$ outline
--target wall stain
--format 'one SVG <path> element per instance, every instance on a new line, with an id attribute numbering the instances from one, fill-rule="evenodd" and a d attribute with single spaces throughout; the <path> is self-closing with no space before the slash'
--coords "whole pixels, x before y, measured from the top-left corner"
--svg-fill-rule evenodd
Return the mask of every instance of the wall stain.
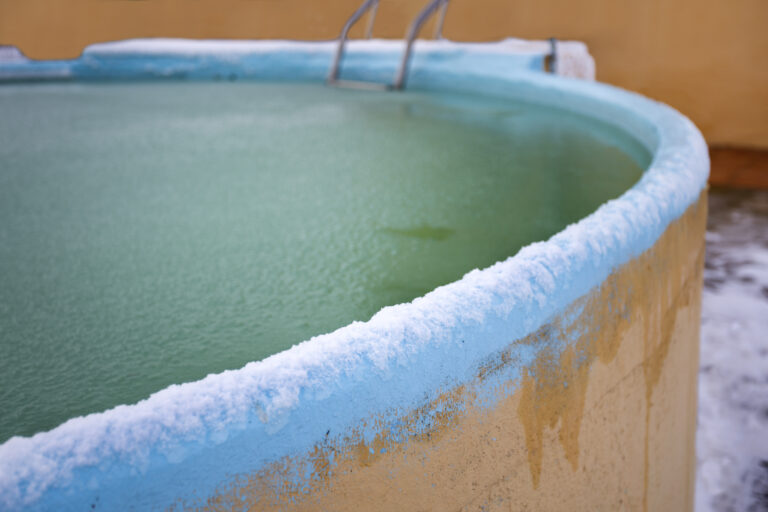
<path id="1" fill-rule="evenodd" d="M 653 404 L 653 393 L 659 382 L 673 339 L 673 335 L 678 313 L 681 309 L 689 307 L 692 303 L 701 293 L 700 289 L 705 253 L 703 245 L 698 252 L 692 268 L 686 279 L 676 294 L 673 287 L 669 286 L 669 282 L 663 281 L 656 284 L 660 289 L 661 300 L 658 308 L 652 309 L 652 313 L 647 316 L 645 324 L 644 349 L 645 356 L 642 365 L 645 382 L 645 425 L 643 510 L 647 512 L 648 508 L 648 493 L 650 466 L 649 459 L 649 437 L 651 426 L 651 412 Z M 654 340 L 661 340 L 657 345 L 653 345 Z"/>

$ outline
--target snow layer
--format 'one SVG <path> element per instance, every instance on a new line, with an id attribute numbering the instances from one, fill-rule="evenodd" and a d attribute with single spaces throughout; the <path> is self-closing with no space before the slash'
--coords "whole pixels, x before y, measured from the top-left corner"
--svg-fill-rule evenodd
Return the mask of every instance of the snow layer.
<path id="1" fill-rule="evenodd" d="M 139 403 L 71 420 L 51 431 L 28 438 L 14 437 L 0 447 L 0 510 L 83 510 L 97 503 L 108 510 L 132 507 L 140 510 L 166 507 L 180 496 L 209 496 L 220 482 L 237 473 L 250 472 L 282 457 L 306 453 L 317 441 L 362 427 L 365 438 L 375 436 L 377 426 L 363 421 L 385 412 L 390 416 L 409 411 L 446 387 L 470 380 L 481 361 L 534 330 L 603 281 L 612 270 L 650 248 L 667 227 L 698 199 L 708 177 L 708 158 L 704 140 L 692 123 L 671 108 L 609 86 L 526 71 L 526 67 L 504 66 L 482 54 L 454 59 L 433 51 L 414 60 L 410 86 L 430 90 L 451 89 L 550 104 L 607 121 L 634 135 L 655 154 L 651 167 L 630 191 L 548 240 L 525 247 L 517 255 L 484 270 L 474 270 L 456 282 L 440 288 L 411 303 L 385 308 L 366 323 L 358 322 L 237 370 L 211 375 L 201 381 L 167 388 Z M 321 81 L 325 72 L 306 51 L 265 51 L 256 74 Z M 345 72 L 366 79 L 376 78 L 384 68 L 368 54 L 345 60 Z M 541 347 L 520 346 L 504 379 L 514 381 Z M 159 65 L 155 58 L 116 52 L 118 57 L 140 65 Z"/>
<path id="2" fill-rule="evenodd" d="M 24 56 L 16 47 L 12 46 L 4 45 L 0 45 L 0 62 L 23 62 L 27 60 Z"/>
<path id="3" fill-rule="evenodd" d="M 714 191 L 710 192 L 710 217 L 707 236 L 707 259 L 704 278 L 701 360 L 699 387 L 699 421 L 697 437 L 698 470 L 697 475 L 696 512 L 732 512 L 768 510 L 768 335 L 768 205 L 768 192 Z"/>
<path id="4" fill-rule="evenodd" d="M 277 40 L 195 40 L 172 38 L 152 38 L 148 39 L 134 39 L 94 44 L 87 47 L 84 53 L 93 55 L 98 54 L 185 55 L 227 55 L 249 53 L 269 53 L 277 51 L 304 51 L 324 53 L 330 51 L 335 51 L 338 43 L 334 40 L 317 42 Z M 509 53 L 546 54 L 550 49 L 550 43 L 546 41 L 537 41 L 509 38 L 501 41 L 488 43 L 456 42 L 445 39 L 437 40 L 417 40 L 419 51 L 431 51 L 444 52 L 459 49 L 484 53 Z M 405 44 L 403 40 L 381 39 L 349 40 L 346 47 L 353 51 L 362 50 L 390 53 L 403 50 Z M 584 43 L 563 41 L 561 45 L 571 46 L 587 52 Z"/>

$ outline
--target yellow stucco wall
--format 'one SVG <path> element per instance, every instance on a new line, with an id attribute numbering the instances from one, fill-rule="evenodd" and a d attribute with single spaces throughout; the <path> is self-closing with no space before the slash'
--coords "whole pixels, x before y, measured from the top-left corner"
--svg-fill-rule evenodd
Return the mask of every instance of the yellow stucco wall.
<path id="1" fill-rule="evenodd" d="M 552 36 L 585 41 L 596 58 L 598 79 L 646 94 L 678 108 L 699 126 L 710 143 L 768 148 L 768 7 L 767 0 L 648 0 L 640 2 L 618 2 L 614 0 L 582 0 L 576 3 L 559 0 L 514 1 L 510 0 L 452 0 L 444 30 L 446 37 L 457 40 L 492 40 L 510 36 L 539 39 Z M 85 45 L 96 42 L 138 37 L 328 39 L 335 37 L 344 21 L 361 0 L 0 0 L 0 44 L 15 44 L 32 58 L 65 58 L 77 56 Z M 409 21 L 425 2 L 421 0 L 382 0 L 375 32 L 376 37 L 401 38 Z"/>
<path id="2" fill-rule="evenodd" d="M 374 439 L 366 439 L 358 432 L 348 432 L 336 440 L 319 443 L 307 454 L 277 462 L 253 474 L 233 475 L 229 481 L 221 482 L 218 495 L 200 502 L 179 501 L 171 510 L 221 511 L 225 510 L 454 511 L 691 511 L 693 507 L 699 328 L 707 192 L 679 219 L 673 223 L 651 249 L 618 269 L 600 285 L 533 334 L 515 341 L 481 365 L 471 381 L 444 390 L 440 396 L 392 422 L 373 417 L 370 424 L 396 424 L 395 430 L 382 429 Z M 520 363 L 513 358 L 515 345 L 533 343 L 551 347 L 550 340 L 576 339 L 561 351 L 543 349 L 518 379 L 497 386 L 498 402 L 488 407 L 476 393 L 483 382 Z M 294 475 L 309 475 L 298 481 Z"/>

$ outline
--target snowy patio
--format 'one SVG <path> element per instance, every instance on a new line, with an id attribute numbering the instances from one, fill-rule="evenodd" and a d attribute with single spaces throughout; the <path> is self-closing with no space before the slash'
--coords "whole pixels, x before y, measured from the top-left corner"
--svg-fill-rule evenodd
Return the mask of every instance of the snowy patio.
<path id="1" fill-rule="evenodd" d="M 696 511 L 701 512 L 759 511 L 768 510 L 768 365 L 768 225 L 768 190 L 757 191 L 713 189 L 710 193 L 706 264 L 704 274 L 699 392 L 699 422 L 697 438 L 697 480 Z"/>

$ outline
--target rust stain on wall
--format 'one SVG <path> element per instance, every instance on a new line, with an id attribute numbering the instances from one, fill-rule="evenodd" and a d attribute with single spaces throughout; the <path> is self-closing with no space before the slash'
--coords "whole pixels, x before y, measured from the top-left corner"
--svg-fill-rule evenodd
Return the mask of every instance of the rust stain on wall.
<path id="1" fill-rule="evenodd" d="M 692 509 L 693 429 L 695 425 L 699 308 L 706 213 L 706 194 L 671 226 L 652 248 L 614 272 L 606 281 L 536 332 L 514 342 L 479 366 L 474 381 L 449 389 L 393 422 L 394 411 L 369 420 L 378 434 L 366 443 L 360 428 L 317 444 L 308 455 L 284 459 L 250 475 L 240 475 L 222 484 L 216 497 L 176 503 L 175 510 L 436 510 L 679 510 Z M 503 383 L 494 406 L 484 407 L 477 391 L 484 381 L 519 363 L 514 357 L 516 344 L 542 347 L 534 362 L 523 369 L 522 379 Z"/>
<path id="2" fill-rule="evenodd" d="M 559 354 L 544 349 L 531 367 L 525 368 L 518 413 L 525 428 L 529 462 L 534 488 L 538 487 L 541 470 L 543 432 L 545 428 L 555 429 L 559 424 L 559 436 L 566 458 L 574 470 L 578 470 L 579 434 L 591 365 L 598 360 L 607 365 L 613 361 L 628 328 L 634 321 L 645 326 L 643 367 L 645 377 L 646 419 L 646 446 L 649 426 L 653 391 L 659 380 L 671 344 L 678 311 L 689 306 L 694 299 L 695 284 L 700 282 L 704 253 L 702 245 L 692 266 L 683 273 L 685 281 L 678 287 L 674 281 L 681 267 L 685 268 L 689 253 L 683 243 L 683 250 L 665 247 L 672 244 L 663 240 L 620 271 L 614 273 L 594 292 L 572 306 L 584 311 L 577 322 L 563 327 L 562 319 L 557 319 L 531 337 L 530 342 L 541 341 L 553 335 L 561 339 L 572 339 L 577 332 L 576 341 Z M 647 445 L 646 459 L 643 463 L 647 490 Z M 677 236 L 693 236 L 697 231 L 689 230 Z"/>

